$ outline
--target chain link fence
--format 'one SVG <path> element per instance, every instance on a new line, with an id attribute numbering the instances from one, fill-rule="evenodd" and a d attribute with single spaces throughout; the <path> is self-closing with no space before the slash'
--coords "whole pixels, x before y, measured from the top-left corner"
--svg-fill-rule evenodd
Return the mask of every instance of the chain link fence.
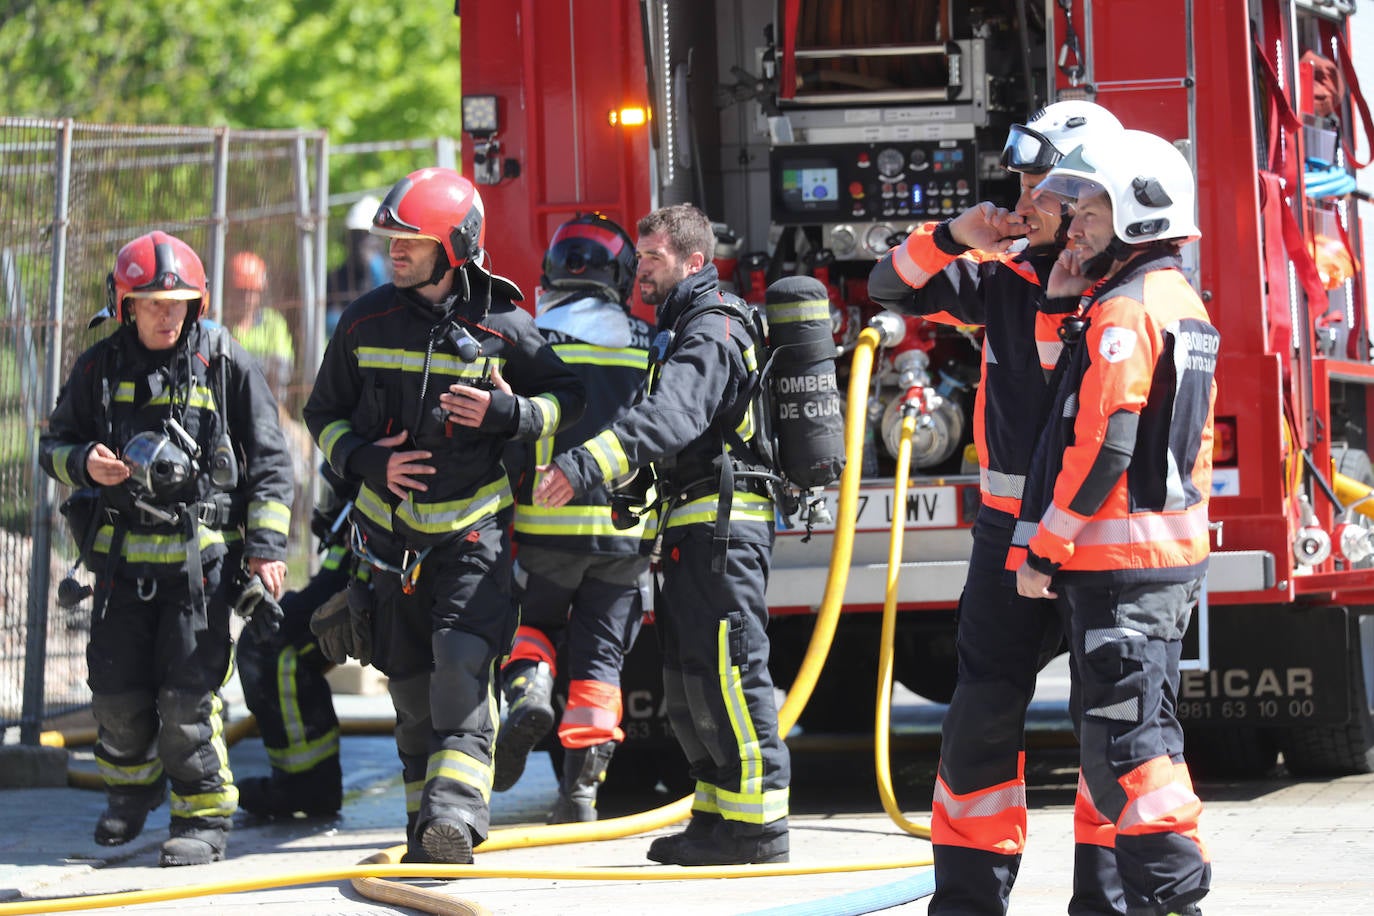
<path id="1" fill-rule="evenodd" d="M 57 584 L 73 571 L 76 550 L 57 510 L 66 493 L 37 468 L 37 443 L 74 359 L 112 328 L 109 323 L 89 324 L 106 306 L 106 278 L 121 245 L 156 228 L 180 237 L 202 256 L 210 284 L 209 318 L 227 325 L 264 364 L 279 396 L 282 423 L 296 460 L 297 492 L 292 525 L 291 587 L 299 587 L 316 567 L 309 526 L 319 456 L 299 418 L 336 313 L 352 298 L 388 278 L 385 252 L 358 222 L 397 178 L 429 164 L 456 167 L 457 142 L 448 138 L 354 144 L 331 149 L 324 131 L 98 125 L 0 117 L 0 736 L 36 744 L 44 721 L 89 705 L 85 656 L 91 602 L 67 610 L 55 603 Z M 348 177 L 348 188 L 330 195 L 330 170 Z M 261 327 L 275 323 L 287 336 L 260 333 Z M 90 582 L 88 571 L 75 570 L 78 580 Z M 344 227 L 331 237 L 328 226 Z"/>

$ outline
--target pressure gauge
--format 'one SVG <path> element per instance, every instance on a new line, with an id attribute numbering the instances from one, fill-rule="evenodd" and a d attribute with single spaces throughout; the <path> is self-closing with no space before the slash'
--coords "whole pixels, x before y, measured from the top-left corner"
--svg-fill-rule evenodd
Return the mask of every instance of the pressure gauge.
<path id="1" fill-rule="evenodd" d="M 902 174 L 906 161 L 905 157 L 899 150 L 890 147 L 880 150 L 877 155 L 876 164 L 880 176 L 890 179 L 895 179 Z"/>

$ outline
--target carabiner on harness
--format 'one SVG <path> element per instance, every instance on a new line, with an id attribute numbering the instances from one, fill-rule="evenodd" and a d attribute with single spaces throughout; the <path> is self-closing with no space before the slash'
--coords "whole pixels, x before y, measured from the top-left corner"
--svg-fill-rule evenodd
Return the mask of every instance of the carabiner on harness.
<path id="1" fill-rule="evenodd" d="M 153 600 L 157 593 L 158 585 L 156 578 L 147 578 L 141 577 L 137 579 L 136 590 L 137 597 L 144 602 L 149 602 Z"/>

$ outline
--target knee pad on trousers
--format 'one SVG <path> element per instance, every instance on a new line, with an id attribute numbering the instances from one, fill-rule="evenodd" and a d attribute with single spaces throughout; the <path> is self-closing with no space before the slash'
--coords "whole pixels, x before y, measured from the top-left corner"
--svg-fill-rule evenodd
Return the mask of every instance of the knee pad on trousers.
<path id="1" fill-rule="evenodd" d="M 197 759 L 206 748 L 215 729 L 211 719 L 216 715 L 214 694 L 199 694 L 164 688 L 158 692 L 158 708 L 162 721 L 158 741 L 159 755 L 170 776 L 185 780 L 203 779 L 207 767 L 219 768 L 216 761 Z"/>
<path id="2" fill-rule="evenodd" d="M 670 721 L 689 759 L 709 758 L 716 767 L 738 765 L 739 760 L 732 733 L 729 748 L 722 745 L 720 722 L 709 697 L 713 693 L 719 693 L 719 682 L 710 677 L 680 673 L 680 697 L 676 703 L 672 694 L 668 694 L 668 705 Z"/>
<path id="3" fill-rule="evenodd" d="M 388 681 L 388 690 L 398 717 L 394 731 L 398 752 L 404 761 L 408 758 L 428 759 L 430 736 L 433 730 L 430 712 L 430 675 L 426 673 L 409 678 Z"/>
<path id="4" fill-rule="evenodd" d="M 490 687 L 488 682 L 494 656 L 486 640 L 473 634 L 453 629 L 445 629 L 434 632 L 432 640 L 435 668 L 430 685 L 431 713 L 434 730 L 440 732 L 477 731 L 485 719 Z"/>
<path id="5" fill-rule="evenodd" d="M 106 754 L 114 758 L 125 760 L 142 760 L 150 757 L 153 744 L 157 737 L 158 725 L 154 695 L 148 691 L 130 691 L 112 694 L 94 694 L 92 698 L 92 712 L 99 726 L 99 740 Z"/>
<path id="6" fill-rule="evenodd" d="M 709 760 L 710 754 L 697 736 L 692 724 L 692 717 L 683 682 L 685 677 L 680 671 L 664 670 L 665 704 L 670 725 L 687 759 L 692 762 Z"/>

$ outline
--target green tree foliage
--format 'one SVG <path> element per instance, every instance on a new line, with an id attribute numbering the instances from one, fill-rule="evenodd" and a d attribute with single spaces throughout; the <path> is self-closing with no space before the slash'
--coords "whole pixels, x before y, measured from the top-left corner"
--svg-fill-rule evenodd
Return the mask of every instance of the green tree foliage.
<path id="1" fill-rule="evenodd" d="M 14 0 L 0 4 L 0 93 L 2 114 L 50 119 L 67 117 L 94 123 L 225 125 L 235 128 L 325 128 L 334 143 L 458 134 L 461 124 L 459 100 L 459 24 L 451 4 L 439 1 L 403 4 L 341 0 Z"/>

